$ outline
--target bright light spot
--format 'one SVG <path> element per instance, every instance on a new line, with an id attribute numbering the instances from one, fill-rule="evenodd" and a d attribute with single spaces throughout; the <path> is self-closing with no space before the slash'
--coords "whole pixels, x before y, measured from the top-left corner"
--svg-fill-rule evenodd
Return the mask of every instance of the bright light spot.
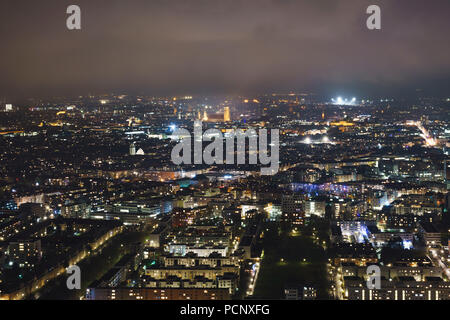
<path id="1" fill-rule="evenodd" d="M 333 104 L 338 105 L 354 105 L 356 102 L 356 97 L 351 98 L 353 99 L 347 98 L 338 97 L 337 99 L 331 99 L 333 103 Z"/>

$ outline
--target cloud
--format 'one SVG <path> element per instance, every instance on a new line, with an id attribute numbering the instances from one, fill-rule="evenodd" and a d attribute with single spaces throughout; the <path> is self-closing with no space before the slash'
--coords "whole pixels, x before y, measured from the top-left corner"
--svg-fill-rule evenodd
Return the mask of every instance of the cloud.
<path id="1" fill-rule="evenodd" d="M 447 16 L 450 6 L 448 0 L 416 0 L 376 1 L 382 7 L 382 31 L 368 31 L 365 26 L 366 16 L 365 9 L 374 1 L 358 0 L 184 0 L 120 1 L 114 0 L 78 1 L 82 11 L 82 32 L 70 32 L 65 29 L 65 9 L 70 2 L 44 0 L 32 2 L 21 0 L 5 0 L 0 6 L 0 36 L 2 43 L 0 94 L 22 96 L 47 94 L 99 92 L 114 90 L 139 91 L 158 94 L 175 93 L 219 92 L 224 93 L 286 89 L 325 91 L 335 87 L 400 88 L 421 85 L 433 87 L 436 82 L 448 81 L 450 69 L 448 33 L 450 22 Z"/>

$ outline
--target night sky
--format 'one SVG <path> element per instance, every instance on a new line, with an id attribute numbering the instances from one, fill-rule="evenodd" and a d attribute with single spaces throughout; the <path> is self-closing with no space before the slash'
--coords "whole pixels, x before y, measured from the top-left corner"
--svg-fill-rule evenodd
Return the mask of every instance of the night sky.
<path id="1" fill-rule="evenodd" d="M 2 0 L 0 4 L 0 98 L 22 98 L 34 96 L 119 92 L 155 94 L 241 94 L 280 91 L 313 92 L 326 95 L 347 94 L 352 96 L 409 94 L 419 88 L 427 93 L 444 96 L 450 95 L 450 0 L 203 0 L 53 0 Z M 82 12 L 82 31 L 70 31 L 66 29 L 66 7 L 71 4 L 80 5 Z M 371 31 L 366 28 L 366 8 L 371 4 L 378 4 L 382 10 L 382 31 Z"/>

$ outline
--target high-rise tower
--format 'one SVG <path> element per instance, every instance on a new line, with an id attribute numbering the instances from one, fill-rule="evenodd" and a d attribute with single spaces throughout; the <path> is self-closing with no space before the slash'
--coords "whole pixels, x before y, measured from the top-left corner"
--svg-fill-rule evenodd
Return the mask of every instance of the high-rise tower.
<path id="1" fill-rule="evenodd" d="M 229 107 L 225 107 L 224 110 L 224 122 L 230 122 L 231 120 L 230 108 Z"/>
<path id="2" fill-rule="evenodd" d="M 136 147 L 134 142 L 133 141 L 130 145 L 129 150 L 129 154 L 132 156 L 136 155 Z"/>

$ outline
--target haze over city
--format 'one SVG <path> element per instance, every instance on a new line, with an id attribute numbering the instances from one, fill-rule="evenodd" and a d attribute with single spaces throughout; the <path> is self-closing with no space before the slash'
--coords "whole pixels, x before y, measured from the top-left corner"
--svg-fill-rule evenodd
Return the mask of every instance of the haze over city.
<path id="1" fill-rule="evenodd" d="M 82 30 L 68 31 L 65 26 L 68 1 L 7 1 L 0 3 L 0 34 L 2 42 L 0 97 L 11 98 L 24 98 L 43 96 L 100 94 L 113 92 L 156 95 L 217 94 L 242 94 L 278 91 L 303 91 L 332 96 L 339 94 L 381 96 L 386 95 L 407 96 L 419 89 L 433 95 L 448 94 L 450 63 L 448 58 L 449 2 L 445 0 L 426 1 L 420 0 L 379 1 L 382 11 L 382 29 L 374 32 L 365 27 L 367 16 L 365 12 L 371 1 L 300 0 L 160 1 L 103 1 L 78 1 L 82 15 Z"/>

